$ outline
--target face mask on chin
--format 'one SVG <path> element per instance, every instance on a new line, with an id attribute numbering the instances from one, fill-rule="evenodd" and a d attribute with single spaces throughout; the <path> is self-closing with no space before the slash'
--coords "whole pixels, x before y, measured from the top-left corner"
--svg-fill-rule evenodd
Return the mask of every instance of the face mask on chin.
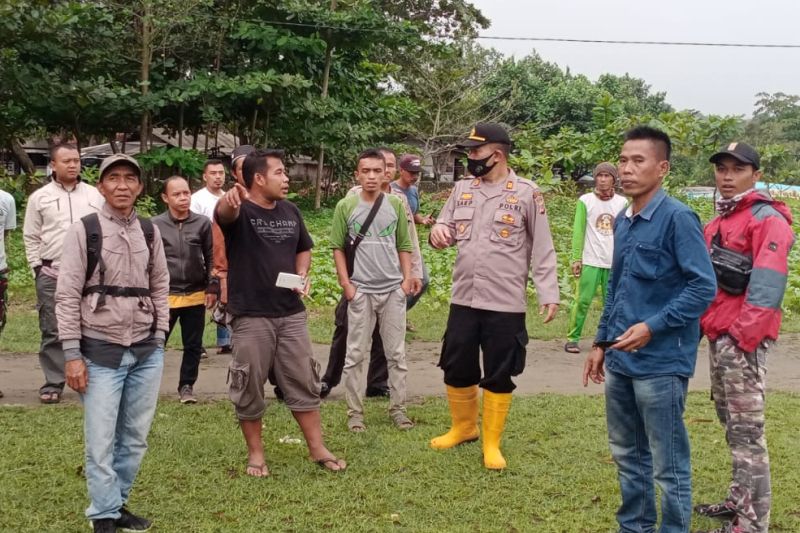
<path id="1" fill-rule="evenodd" d="M 467 158 L 467 169 L 470 175 L 478 178 L 486 175 L 494 168 L 495 164 L 489 165 L 488 162 L 494 154 L 494 152 L 485 158 L 481 159 L 477 159 Z"/>

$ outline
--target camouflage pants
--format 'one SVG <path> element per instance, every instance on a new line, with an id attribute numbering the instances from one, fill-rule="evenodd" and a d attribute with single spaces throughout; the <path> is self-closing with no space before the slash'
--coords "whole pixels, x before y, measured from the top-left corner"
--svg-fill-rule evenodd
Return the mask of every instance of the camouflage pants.
<path id="1" fill-rule="evenodd" d="M 709 344 L 711 387 L 717 415 L 726 432 L 726 439 L 731 450 L 733 478 L 727 499 L 736 505 L 738 525 L 747 533 L 764 533 L 768 531 L 771 500 L 770 471 L 768 453 L 764 427 L 766 357 L 770 345 L 763 343 L 753 353 L 746 353 L 737 348 L 728 336 L 723 336 Z"/>

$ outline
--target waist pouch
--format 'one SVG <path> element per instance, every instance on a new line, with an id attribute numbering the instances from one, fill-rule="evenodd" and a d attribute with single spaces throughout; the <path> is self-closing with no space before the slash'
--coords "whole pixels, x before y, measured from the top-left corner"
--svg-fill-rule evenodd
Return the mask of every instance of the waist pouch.
<path id="1" fill-rule="evenodd" d="M 710 253 L 710 257 L 717 281 L 718 287 L 729 294 L 736 295 L 743 294 L 746 290 L 749 283 L 752 267 L 752 257 L 726 248 L 721 245 L 720 233 L 718 231 L 712 240 Z"/>

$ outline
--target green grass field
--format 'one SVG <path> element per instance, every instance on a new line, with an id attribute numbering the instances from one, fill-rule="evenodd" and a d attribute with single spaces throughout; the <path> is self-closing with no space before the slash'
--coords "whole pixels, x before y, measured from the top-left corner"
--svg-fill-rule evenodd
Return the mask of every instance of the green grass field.
<path id="1" fill-rule="evenodd" d="M 150 447 L 131 498 L 131 508 L 155 520 L 155 531 L 217 532 L 236 531 L 347 531 L 460 532 L 467 531 L 596 533 L 614 530 L 614 513 L 619 501 L 616 474 L 607 445 L 602 397 L 538 396 L 514 399 L 503 447 L 510 466 L 505 472 L 488 472 L 482 467 L 479 443 L 437 453 L 427 447 L 427 441 L 445 428 L 449 420 L 443 399 L 429 399 L 408 409 L 418 427 L 408 432 L 395 431 L 385 413 L 385 401 L 367 402 L 368 431 L 360 436 L 346 433 L 344 403 L 327 401 L 323 406 L 323 420 L 328 446 L 350 462 L 344 474 L 330 474 L 308 461 L 304 445 L 278 443 L 283 436 L 300 434 L 285 406 L 271 404 L 266 415 L 264 435 L 272 477 L 261 480 L 244 477 L 245 450 L 228 402 L 217 402 L 188 407 L 169 400 L 161 400 L 150 438 Z M 76 406 L 49 407 L 7 407 L 0 409 L 0 530 L 19 532 L 82 531 L 87 527 L 83 515 L 87 500 L 83 471 L 81 409 Z M 800 424 L 800 395 L 771 394 L 767 416 L 773 478 L 772 532 L 800 532 L 800 470 L 796 468 L 797 428 Z M 690 394 L 686 419 L 693 439 L 694 502 L 717 500 L 724 495 L 730 466 L 724 438 L 706 394 Z M 693 528 L 711 528 L 715 522 L 697 518 Z"/>

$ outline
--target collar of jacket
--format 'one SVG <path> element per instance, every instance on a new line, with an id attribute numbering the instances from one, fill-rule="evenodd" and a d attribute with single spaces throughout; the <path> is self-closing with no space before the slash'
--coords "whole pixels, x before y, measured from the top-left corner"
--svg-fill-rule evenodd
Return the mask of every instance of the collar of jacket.
<path id="1" fill-rule="evenodd" d="M 132 210 L 129 216 L 125 217 L 118 211 L 110 207 L 109 203 L 105 201 L 101 212 L 103 216 L 116 223 L 123 226 L 129 226 L 137 220 L 137 213 L 135 207 Z"/>
<path id="2" fill-rule="evenodd" d="M 170 221 L 174 223 L 174 224 L 185 223 L 189 221 L 194 218 L 195 214 L 190 210 L 188 213 L 187 217 L 183 219 L 178 219 L 174 217 L 173 217 L 172 213 L 168 208 L 166 212 Z"/>
<path id="3" fill-rule="evenodd" d="M 72 192 L 76 190 L 82 182 L 82 179 L 80 175 L 78 175 L 76 182 L 73 188 L 73 189 L 68 191 L 64 185 L 60 182 L 57 179 L 55 175 L 51 179 L 52 183 L 53 183 L 58 187 L 59 187 L 65 191 L 70 192 Z"/>

